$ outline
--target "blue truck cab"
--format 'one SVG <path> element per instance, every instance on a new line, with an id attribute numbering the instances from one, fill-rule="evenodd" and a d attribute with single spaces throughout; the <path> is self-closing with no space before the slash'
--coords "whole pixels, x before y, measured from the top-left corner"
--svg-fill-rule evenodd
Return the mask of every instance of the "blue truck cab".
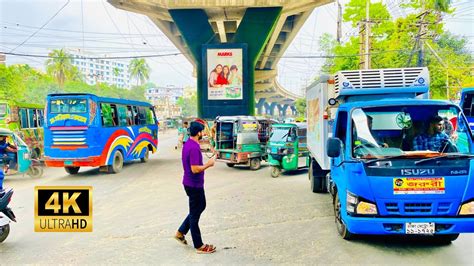
<path id="1" fill-rule="evenodd" d="M 471 130 L 474 130 L 474 100 L 473 102 L 474 94 L 474 84 L 467 86 L 462 90 L 461 95 L 461 99 L 459 104 L 463 111 L 469 123 Z"/>
<path id="2" fill-rule="evenodd" d="M 308 105 L 308 127 L 314 127 L 326 142 L 324 150 L 316 151 L 317 145 L 309 145 L 312 162 L 309 173 L 313 192 L 330 192 L 333 198 L 336 226 L 339 233 L 344 239 L 349 239 L 358 234 L 397 235 L 430 235 L 439 240 L 449 242 L 455 240 L 461 233 L 474 232 L 474 159 L 472 155 L 474 148 L 469 124 L 461 109 L 456 105 L 446 101 L 424 99 L 429 87 L 429 74 L 426 68 L 343 71 L 325 81 L 320 93 L 308 93 L 308 101 L 321 98 L 322 112 L 311 112 L 321 116 L 319 124 L 309 117 L 311 113 Z M 326 93 L 325 97 L 318 96 Z M 326 161 L 322 160 L 323 153 Z"/>

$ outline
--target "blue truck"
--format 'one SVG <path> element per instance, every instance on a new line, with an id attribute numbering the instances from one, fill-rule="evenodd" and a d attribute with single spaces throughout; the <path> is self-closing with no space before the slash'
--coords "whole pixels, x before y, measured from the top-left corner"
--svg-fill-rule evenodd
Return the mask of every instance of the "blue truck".
<path id="1" fill-rule="evenodd" d="M 468 121 L 458 106 L 446 101 L 426 99 L 429 88 L 429 71 L 425 68 L 401 68 L 342 71 L 333 76 L 324 77 L 307 90 L 308 148 L 310 152 L 310 162 L 309 177 L 312 191 L 318 193 L 330 192 L 332 196 L 337 231 L 343 239 L 350 239 L 359 234 L 392 235 L 429 235 L 441 242 L 450 242 L 456 239 L 460 233 L 474 232 L 474 172 L 473 143 Z M 447 131 L 449 122 L 452 130 Z"/>
<path id="2" fill-rule="evenodd" d="M 464 88 L 463 89 L 461 93 L 461 99 L 459 104 L 468 120 L 471 130 L 474 130 L 474 100 L 473 102 L 474 94 L 474 84 L 470 85 L 469 85 Z"/>

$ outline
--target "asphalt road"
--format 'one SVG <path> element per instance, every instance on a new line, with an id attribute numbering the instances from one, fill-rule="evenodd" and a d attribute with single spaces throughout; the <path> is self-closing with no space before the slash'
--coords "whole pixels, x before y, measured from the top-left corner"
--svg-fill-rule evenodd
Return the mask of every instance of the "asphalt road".
<path id="1" fill-rule="evenodd" d="M 341 239 L 336 232 L 331 200 L 329 194 L 313 194 L 310 190 L 306 171 L 284 175 L 276 179 L 271 178 L 268 166 L 254 172 L 244 168 L 231 169 L 221 162 L 206 172 L 206 184 L 207 208 L 201 218 L 201 228 L 204 242 L 216 245 L 218 249 L 216 253 L 209 255 L 197 255 L 192 247 L 181 245 L 171 238 L 187 212 L 187 198 L 181 184 L 182 173 L 180 152 L 174 150 L 176 132 L 168 132 L 161 136 L 158 152 L 145 164 L 138 162 L 127 164 L 121 173 L 115 175 L 99 173 L 97 169 L 82 169 L 77 176 L 69 176 L 61 169 L 46 169 L 44 178 L 36 179 L 16 175 L 7 177 L 6 186 L 15 190 L 11 205 L 19 221 L 11 225 L 10 237 L 0 245 L 0 264 L 25 263 L 55 264 L 60 263 L 140 263 L 187 264 L 191 263 L 240 264 L 271 264 L 275 263 L 298 264 L 416 264 L 442 265 L 449 264 L 474 265 L 474 234 L 465 234 L 450 245 L 441 245 L 425 240 L 365 237 L 350 242 Z M 93 233 L 34 233 L 34 187 L 38 185 L 82 185 L 93 186 Z M 191 242 L 190 234 L 187 241 Z"/>

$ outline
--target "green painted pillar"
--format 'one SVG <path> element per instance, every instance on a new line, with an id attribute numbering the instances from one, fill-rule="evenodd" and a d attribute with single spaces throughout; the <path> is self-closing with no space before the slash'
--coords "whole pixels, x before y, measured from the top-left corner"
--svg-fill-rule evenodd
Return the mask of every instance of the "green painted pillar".
<path id="1" fill-rule="evenodd" d="M 246 43 L 248 48 L 247 52 L 248 56 L 247 64 L 248 72 L 247 80 L 248 86 L 248 92 L 245 97 L 249 99 L 250 103 L 246 115 L 255 115 L 255 93 L 254 89 L 255 77 L 255 68 L 257 61 L 269 39 L 279 18 L 282 8 L 280 7 L 269 7 L 267 8 L 248 8 L 245 13 L 234 36 L 228 43 Z M 176 9 L 174 10 L 168 10 L 170 14 L 183 37 L 191 53 L 192 57 L 195 61 L 197 69 L 197 87 L 198 109 L 198 116 L 203 118 L 203 105 L 207 96 L 202 93 L 204 87 L 208 83 L 201 79 L 204 69 L 202 58 L 202 45 L 209 44 L 216 44 L 220 43 L 218 37 L 209 22 L 207 15 L 203 9 Z"/>

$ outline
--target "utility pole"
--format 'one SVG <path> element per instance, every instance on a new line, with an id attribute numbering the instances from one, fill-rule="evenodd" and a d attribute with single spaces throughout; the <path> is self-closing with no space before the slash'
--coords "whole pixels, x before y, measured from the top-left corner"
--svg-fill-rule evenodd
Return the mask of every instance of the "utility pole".
<path id="1" fill-rule="evenodd" d="M 342 7 L 339 0 L 337 2 L 338 11 L 337 22 L 337 41 L 340 45 L 341 44 L 342 32 Z"/>
<path id="2" fill-rule="evenodd" d="M 6 55 L 0 52 L 0 65 L 5 65 L 6 57 Z"/>
<path id="3" fill-rule="evenodd" d="M 370 37 L 371 39 L 370 33 L 370 29 L 371 25 L 369 9 L 370 5 L 370 0 L 366 0 L 366 17 L 365 21 L 363 21 L 359 22 L 360 49 L 360 64 L 359 62 L 360 69 L 370 69 L 371 67 L 371 58 L 370 53 L 371 47 Z"/>

